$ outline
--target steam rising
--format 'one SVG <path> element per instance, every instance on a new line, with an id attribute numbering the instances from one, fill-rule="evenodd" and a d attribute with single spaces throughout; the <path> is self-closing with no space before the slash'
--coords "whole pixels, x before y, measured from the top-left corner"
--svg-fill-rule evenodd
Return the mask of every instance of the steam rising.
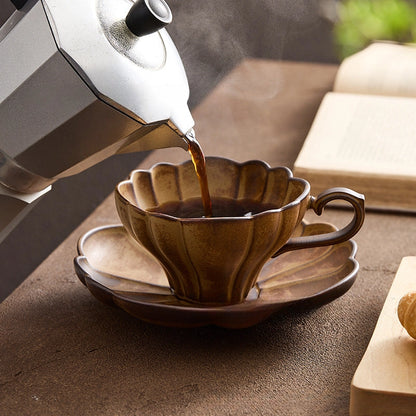
<path id="1" fill-rule="evenodd" d="M 173 22 L 168 28 L 182 58 L 188 75 L 191 90 L 190 107 L 195 106 L 224 76 L 228 72 L 244 58 L 251 57 L 270 59 L 282 59 L 308 61 L 334 61 L 332 46 L 329 35 L 331 26 L 326 17 L 329 8 L 335 5 L 336 0 L 167 0 L 173 12 Z"/>

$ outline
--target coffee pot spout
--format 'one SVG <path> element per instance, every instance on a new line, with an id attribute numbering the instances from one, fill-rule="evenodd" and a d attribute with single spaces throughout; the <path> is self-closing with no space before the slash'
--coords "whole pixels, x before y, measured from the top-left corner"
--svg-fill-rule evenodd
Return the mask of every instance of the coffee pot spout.
<path id="1" fill-rule="evenodd" d="M 187 151 L 189 146 L 189 141 L 188 137 L 194 133 L 192 127 L 185 133 L 178 129 L 171 121 L 159 124 L 145 126 L 138 130 L 128 137 L 125 143 L 116 153 L 120 154 L 138 152 L 166 148 L 176 147 L 181 148 Z"/>

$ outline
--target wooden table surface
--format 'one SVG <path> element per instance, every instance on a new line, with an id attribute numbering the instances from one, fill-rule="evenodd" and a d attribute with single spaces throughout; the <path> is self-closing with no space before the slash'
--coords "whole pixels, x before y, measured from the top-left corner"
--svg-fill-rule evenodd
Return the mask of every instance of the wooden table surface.
<path id="1" fill-rule="evenodd" d="M 111 194 L 0 306 L 0 415 L 260 415 L 348 415 L 350 381 L 369 341 L 385 298 L 402 257 L 416 254 L 416 218 L 412 216 L 375 213 L 368 214 L 363 228 L 357 237 L 360 270 L 356 283 L 344 296 L 318 309 L 300 312 L 294 310 L 275 315 L 257 326 L 242 330 L 229 330 L 213 327 L 190 329 L 165 328 L 142 322 L 117 309 L 98 302 L 77 279 L 73 267 L 77 238 L 95 226 L 119 222 Z M 198 137 L 207 155 L 220 155 L 239 160 L 262 159 L 273 165 L 292 165 L 301 147 L 323 95 L 332 88 L 336 67 L 329 65 L 251 60 L 246 60 L 233 70 L 194 112 Z M 182 150 L 169 149 L 153 152 L 140 167 L 149 167 L 156 162 L 185 160 L 189 156 Z M 322 219 L 342 227 L 352 214 L 339 210 L 327 210 Z"/>

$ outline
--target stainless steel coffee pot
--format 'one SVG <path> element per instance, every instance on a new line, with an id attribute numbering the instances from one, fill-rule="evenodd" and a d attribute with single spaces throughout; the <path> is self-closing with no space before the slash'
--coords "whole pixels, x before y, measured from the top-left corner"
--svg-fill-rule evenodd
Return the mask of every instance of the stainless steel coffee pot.
<path id="1" fill-rule="evenodd" d="M 171 38 L 163 27 L 171 21 L 173 15 L 164 0 L 86 0 L 12 0 L 17 9 L 0 30 L 0 241 L 33 202 L 50 189 L 51 184 L 58 179 L 78 173 L 114 154 L 177 146 L 188 149 L 184 137 L 192 128 L 194 123 L 187 104 L 189 88 L 182 62 Z"/>

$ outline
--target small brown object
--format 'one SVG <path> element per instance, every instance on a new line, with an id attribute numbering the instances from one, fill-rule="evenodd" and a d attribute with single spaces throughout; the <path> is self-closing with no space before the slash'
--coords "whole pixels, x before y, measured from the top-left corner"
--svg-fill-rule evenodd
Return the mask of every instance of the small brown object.
<path id="1" fill-rule="evenodd" d="M 398 307 L 398 316 L 400 321 L 402 325 L 407 331 L 412 338 L 416 339 L 416 292 L 410 292 L 401 298 Z"/>

